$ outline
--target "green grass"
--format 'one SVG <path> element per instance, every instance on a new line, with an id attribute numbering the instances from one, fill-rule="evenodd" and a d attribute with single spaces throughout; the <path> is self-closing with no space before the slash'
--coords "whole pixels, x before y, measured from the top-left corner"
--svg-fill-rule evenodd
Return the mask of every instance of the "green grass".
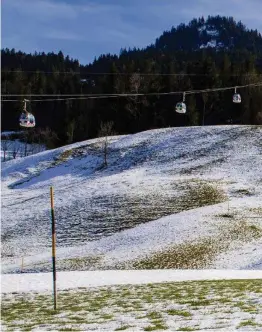
<path id="1" fill-rule="evenodd" d="M 213 301 L 211 300 L 187 300 L 184 302 L 182 303 L 188 304 L 193 307 L 198 307 L 205 306 L 203 307 L 209 306 L 213 304 Z M 219 301 L 220 303 L 220 300 Z"/>
<path id="2" fill-rule="evenodd" d="M 191 317 L 192 315 L 191 313 L 186 311 L 181 310 L 169 309 L 171 310 L 167 310 L 168 315 L 174 315 L 186 317 Z"/>
<path id="3" fill-rule="evenodd" d="M 150 325 L 144 328 L 144 331 L 148 331 L 163 330 L 167 330 L 168 328 L 167 326 L 161 323 L 158 323 L 154 325 Z"/>
<path id="4" fill-rule="evenodd" d="M 114 331 L 122 331 L 132 327 L 133 326 L 128 325 L 124 325 L 120 327 L 115 329 Z"/>
<path id="5" fill-rule="evenodd" d="M 246 320 L 242 322 L 238 325 L 238 329 L 239 328 L 247 326 L 255 326 L 259 325 L 258 326 L 260 325 L 258 324 L 252 320 Z"/>
<path id="6" fill-rule="evenodd" d="M 17 294 L 9 295 L 3 294 L 2 301 L 1 314 L 3 325 L 9 329 L 13 330 L 17 329 L 28 330 L 44 325 L 46 329 L 71 330 L 85 331 L 94 328 L 95 324 L 101 324 L 101 328 L 107 326 L 109 330 L 122 330 L 131 329 L 136 330 L 136 326 L 144 326 L 146 331 L 173 329 L 166 323 L 172 321 L 177 322 L 179 329 L 186 331 L 196 326 L 197 321 L 194 320 L 194 316 L 205 310 L 205 315 L 210 317 L 214 316 L 211 328 L 216 322 L 220 323 L 217 312 L 228 315 L 228 320 L 222 323 L 228 325 L 233 312 L 239 312 L 239 320 L 236 326 L 254 325 L 259 326 L 255 321 L 262 309 L 262 305 L 257 303 L 257 299 L 262 297 L 261 280 L 222 280 L 220 281 L 194 281 L 130 286 L 130 285 L 88 289 L 84 288 L 76 290 L 58 292 L 58 310 L 54 311 L 52 307 L 52 294 Z M 246 321 L 241 321 L 241 312 L 251 316 Z M 127 314 L 129 318 L 128 324 L 123 323 L 121 317 L 125 317 Z M 167 309 L 168 305 L 176 304 L 176 309 Z"/>
<path id="7" fill-rule="evenodd" d="M 114 315 L 110 314 L 103 314 L 102 313 L 101 318 L 105 320 L 110 320 L 114 318 Z"/>
<path id="8" fill-rule="evenodd" d="M 162 315 L 158 312 L 151 312 L 149 313 L 145 316 L 152 320 L 153 319 L 158 319 L 162 318 Z"/>

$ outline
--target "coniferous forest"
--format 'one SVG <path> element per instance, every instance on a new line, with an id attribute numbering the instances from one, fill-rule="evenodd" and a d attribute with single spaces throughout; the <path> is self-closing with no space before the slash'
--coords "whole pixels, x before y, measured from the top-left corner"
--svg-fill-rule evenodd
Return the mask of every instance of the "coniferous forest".
<path id="1" fill-rule="evenodd" d="M 233 90 L 187 95 L 186 100 L 188 112 L 184 115 L 175 112 L 175 106 L 182 98 L 183 91 L 195 90 L 244 85 L 262 81 L 262 35 L 257 31 L 246 28 L 241 22 L 236 22 L 233 18 L 217 17 L 193 19 L 188 25 L 182 24 L 163 33 L 153 44 L 142 49 L 121 49 L 119 55 L 104 54 L 98 57 L 90 64 L 84 65 L 62 53 L 40 53 L 28 54 L 12 49 L 2 49 L 2 95 L 41 94 L 53 95 L 76 94 L 156 93 L 149 96 L 131 96 L 114 98 L 46 101 L 51 97 L 27 97 L 44 101 L 30 102 L 26 108 L 36 116 L 36 129 L 30 129 L 33 133 L 46 129 L 54 134 L 47 136 L 53 140 L 49 146 L 58 146 L 99 136 L 104 125 L 110 122 L 113 133 L 126 134 L 156 128 L 198 125 L 211 125 L 232 123 L 249 124 L 262 124 L 262 87 L 251 87 L 240 90 L 242 104 L 232 104 Z M 2 99 L 17 99 L 17 102 L 2 102 L 2 130 L 19 130 L 19 116 L 22 110 L 24 97 L 2 97 Z M 156 95 L 158 93 L 180 91 L 182 95 Z"/>

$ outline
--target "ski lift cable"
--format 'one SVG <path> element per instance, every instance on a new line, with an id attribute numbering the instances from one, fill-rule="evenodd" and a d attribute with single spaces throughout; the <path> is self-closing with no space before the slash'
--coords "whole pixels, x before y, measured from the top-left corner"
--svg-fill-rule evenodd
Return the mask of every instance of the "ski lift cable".
<path id="1" fill-rule="evenodd" d="M 236 89 L 236 86 L 230 86 L 232 87 L 216 88 L 207 89 L 199 90 L 180 91 L 166 92 L 142 93 L 138 93 L 108 94 L 61 94 L 57 95 L 53 94 L 19 94 L 21 95 L 15 94 L 3 94 L 2 97 L 54 97 L 50 99 L 31 99 L 30 102 L 54 101 L 75 100 L 98 99 L 113 98 L 124 97 L 147 96 L 170 95 L 175 95 L 179 94 L 188 95 L 203 93 L 223 91 L 231 90 Z M 252 83 L 240 86 L 237 86 L 237 89 L 240 89 L 250 87 L 255 87 L 262 86 L 262 82 L 255 82 L 257 83 Z M 16 102 L 21 100 L 15 99 L 2 99 L 1 102 Z M 65 97 L 67 98 L 60 98 Z"/>
<path id="2" fill-rule="evenodd" d="M 229 87 L 221 88 L 216 88 L 200 90 L 185 91 L 186 94 L 204 93 L 210 92 L 223 91 L 235 89 L 234 90 L 237 88 L 238 89 L 249 87 L 256 86 L 261 86 L 262 84 L 262 82 L 256 82 L 258 83 L 253 83 L 240 86 Z"/>
<path id="3" fill-rule="evenodd" d="M 137 72 L 126 73 L 124 72 L 85 72 L 81 73 L 80 71 L 43 71 L 39 70 L 34 71 L 18 70 L 4 70 L 4 68 L 1 72 L 2 74 L 7 73 L 28 73 L 49 74 L 77 74 L 81 76 L 83 80 L 85 76 L 89 76 L 96 75 L 94 76 L 105 75 L 110 75 L 129 76 L 137 74 L 143 76 L 178 76 L 176 77 L 183 76 L 196 76 L 201 77 L 210 76 L 210 74 L 188 73 L 145 73 L 137 71 Z M 218 74 L 215 76 L 220 77 L 224 77 L 222 76 L 231 77 L 256 77 L 260 75 L 258 74 Z"/>
<path id="4" fill-rule="evenodd" d="M 29 101 L 32 102 L 37 102 L 54 101 L 59 101 L 76 100 L 81 100 L 98 99 L 116 98 L 120 97 L 118 96 L 120 95 L 110 95 L 102 96 L 104 95 L 99 96 L 95 96 L 89 95 L 91 96 L 83 97 L 75 97 L 61 98 L 43 99 L 34 99 Z M 21 100 L 15 99 L 12 99 L 8 100 L 0 100 L 3 102 L 21 102 Z M 121 94 L 120 96 L 122 96 Z"/>

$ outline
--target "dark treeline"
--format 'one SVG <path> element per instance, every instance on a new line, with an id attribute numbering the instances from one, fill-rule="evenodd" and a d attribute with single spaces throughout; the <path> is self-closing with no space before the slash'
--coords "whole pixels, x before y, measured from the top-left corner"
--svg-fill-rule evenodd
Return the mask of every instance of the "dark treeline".
<path id="1" fill-rule="evenodd" d="M 240 89 L 242 104 L 232 104 L 233 90 L 213 93 L 198 94 L 187 96 L 186 101 L 188 111 L 186 115 L 176 114 L 174 105 L 182 99 L 182 91 L 242 85 L 262 81 L 262 37 L 257 31 L 249 30 L 241 23 L 236 23 L 232 18 L 216 17 L 193 19 L 187 26 L 183 24 L 166 32 L 151 45 L 143 49 L 121 50 L 119 55 L 102 55 L 91 64 L 84 66 L 60 52 L 56 54 L 52 53 L 43 53 L 27 54 L 8 49 L 2 50 L 2 94 L 92 94 L 151 93 L 181 91 L 181 95 L 122 97 L 107 99 L 101 99 L 31 102 L 27 108 L 35 115 L 38 128 L 50 128 L 56 138 L 56 146 L 99 136 L 100 126 L 108 122 L 112 123 L 114 132 L 120 134 L 133 133 L 149 129 L 173 126 L 223 124 L 230 122 L 248 124 L 262 124 L 262 98 L 261 87 Z M 2 130 L 15 130 L 19 127 L 18 120 L 22 107 L 22 96 L 19 102 L 2 102 Z M 209 42 L 216 43 L 216 47 L 202 47 Z M 191 76 L 177 74 L 196 74 Z"/>

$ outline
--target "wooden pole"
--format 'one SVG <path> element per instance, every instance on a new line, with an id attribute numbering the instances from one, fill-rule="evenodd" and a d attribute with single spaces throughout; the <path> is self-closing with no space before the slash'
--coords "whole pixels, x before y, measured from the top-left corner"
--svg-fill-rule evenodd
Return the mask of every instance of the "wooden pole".
<path id="1" fill-rule="evenodd" d="M 24 262 L 24 257 L 22 257 L 21 271 L 22 272 L 23 272 Z"/>
<path id="2" fill-rule="evenodd" d="M 53 187 L 50 187 L 51 208 L 51 212 L 52 228 L 52 256 L 53 274 L 53 288 L 54 306 L 54 310 L 56 310 L 57 299 L 56 282 L 56 250 L 55 252 L 56 246 L 56 238 L 55 227 L 54 208 L 54 198 Z"/>

